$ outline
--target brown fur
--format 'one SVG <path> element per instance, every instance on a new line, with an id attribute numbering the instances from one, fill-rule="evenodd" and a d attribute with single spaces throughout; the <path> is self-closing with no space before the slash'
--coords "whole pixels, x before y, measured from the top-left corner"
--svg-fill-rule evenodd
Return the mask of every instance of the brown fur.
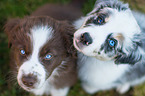
<path id="1" fill-rule="evenodd" d="M 11 60 L 13 60 L 10 65 L 10 66 L 14 67 L 18 70 L 22 63 L 29 57 L 32 52 L 32 44 L 31 39 L 28 35 L 29 32 L 30 34 L 30 29 L 34 27 L 35 26 L 39 26 L 43 25 L 44 26 L 46 25 L 52 27 L 54 31 L 52 39 L 48 41 L 46 45 L 41 49 L 40 53 L 40 57 L 39 57 L 41 62 L 45 67 L 46 70 L 51 73 L 54 71 L 52 70 L 56 68 L 60 69 L 58 71 L 59 75 L 54 76 L 55 80 L 51 83 L 55 85 L 56 88 L 62 88 L 67 86 L 71 86 L 75 84 L 77 80 L 76 60 L 76 51 L 73 46 L 73 34 L 75 31 L 74 27 L 69 23 L 66 21 L 62 21 L 63 20 L 69 20 L 70 23 L 74 20 L 78 19 L 82 13 L 73 9 L 72 7 L 60 7 L 57 5 L 59 10 L 55 11 L 56 6 L 47 4 L 36 11 L 30 16 L 26 17 L 23 19 L 14 19 L 9 21 L 5 26 L 5 31 L 8 36 L 9 44 L 11 48 Z M 43 57 L 49 52 L 53 54 L 53 58 L 50 60 L 45 60 Z M 20 54 L 20 49 L 24 49 L 26 51 L 26 55 L 24 55 Z M 64 60 L 66 64 L 61 65 L 62 60 L 63 62 Z M 69 10 L 70 11 L 65 11 L 65 9 Z M 52 16 L 54 18 L 52 18 L 48 16 Z M 15 64 L 12 64 L 13 61 Z M 55 10 L 50 10 L 53 9 Z M 62 20 L 60 21 L 57 20 Z"/>
<path id="2" fill-rule="evenodd" d="M 49 17 L 29 17 L 25 18 L 20 20 L 21 21 L 15 20 L 18 23 L 13 28 L 9 30 L 9 27 L 6 26 L 11 26 L 8 24 L 6 25 L 5 30 L 8 35 L 9 41 L 12 46 L 13 55 L 15 62 L 17 65 L 18 68 L 23 62 L 25 60 L 29 57 L 29 54 L 31 54 L 32 47 L 30 43 L 31 42 L 29 36 L 28 38 L 27 33 L 29 33 L 31 28 L 34 26 L 45 25 L 43 26 L 47 25 L 51 27 L 55 30 L 54 32 L 55 36 L 50 40 L 48 42 L 42 49 L 41 52 L 41 56 L 39 57 L 44 57 L 42 56 L 46 55 L 45 51 L 48 52 L 46 51 L 50 50 L 50 52 L 54 52 L 55 56 L 56 55 L 54 60 L 49 61 L 44 59 L 42 60 L 43 64 L 48 71 L 51 72 L 52 72 L 54 68 L 58 67 L 60 65 L 61 61 L 66 59 L 68 60 L 68 64 L 64 65 L 66 69 L 61 69 L 61 66 L 60 69 L 60 73 L 61 73 L 54 82 L 55 83 L 57 88 L 60 88 L 66 86 L 66 85 L 69 86 L 73 85 L 76 81 L 76 59 L 71 56 L 76 56 L 74 48 L 70 46 L 72 46 L 72 35 L 75 30 L 74 29 L 71 25 L 64 21 L 57 21 Z M 28 56 L 25 56 L 21 55 L 19 50 L 22 48 L 25 48 L 27 55 Z M 70 54 L 70 49 L 72 49 L 73 52 L 71 52 L 72 54 Z M 52 61 L 52 64 L 48 64 L 46 63 L 51 63 Z M 13 27 L 13 23 L 11 23 L 12 25 Z M 72 55 L 73 53 L 74 55 Z M 51 66 L 48 66 L 49 65 Z M 57 83 L 58 82 L 60 83 Z"/>
<path id="3" fill-rule="evenodd" d="M 73 5 L 68 5 L 54 4 L 46 4 L 42 6 L 32 13 L 31 16 L 49 16 L 54 18 L 55 19 L 63 21 L 61 20 L 67 20 L 71 22 L 77 19 L 81 16 L 82 16 L 82 14 L 80 8 L 72 6 Z"/>

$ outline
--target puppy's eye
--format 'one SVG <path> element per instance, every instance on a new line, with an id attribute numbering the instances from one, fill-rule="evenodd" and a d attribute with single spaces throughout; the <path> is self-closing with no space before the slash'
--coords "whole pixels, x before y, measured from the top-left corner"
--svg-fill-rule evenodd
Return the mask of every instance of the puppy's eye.
<path id="1" fill-rule="evenodd" d="M 25 50 L 21 49 L 20 52 L 21 55 L 25 55 L 26 54 Z"/>
<path id="2" fill-rule="evenodd" d="M 50 60 L 52 58 L 52 54 L 48 54 L 44 57 L 46 60 Z"/>
<path id="3" fill-rule="evenodd" d="M 108 42 L 111 47 L 114 47 L 116 44 L 116 40 L 114 39 L 110 39 Z"/>
<path id="4" fill-rule="evenodd" d="M 96 20 L 95 18 L 93 21 L 94 24 L 99 24 L 100 25 L 104 23 L 105 23 L 105 17 L 103 16 L 98 16 Z"/>

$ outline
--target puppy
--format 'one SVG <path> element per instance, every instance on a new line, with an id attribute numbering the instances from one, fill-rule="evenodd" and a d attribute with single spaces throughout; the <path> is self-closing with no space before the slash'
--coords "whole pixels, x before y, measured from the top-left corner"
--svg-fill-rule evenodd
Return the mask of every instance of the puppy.
<path id="1" fill-rule="evenodd" d="M 78 65 L 79 77 L 80 78 L 82 82 L 82 86 L 86 92 L 92 94 L 101 90 L 109 90 L 113 88 L 116 88 L 119 93 L 124 93 L 128 91 L 130 87 L 141 83 L 145 81 L 145 25 L 144 27 L 145 20 L 145 16 L 144 14 L 132 11 L 132 13 L 127 4 L 123 4 L 122 2 L 115 0 L 98 0 L 92 12 L 91 12 L 85 17 L 77 21 L 76 21 L 75 25 L 80 24 L 83 22 L 80 28 L 75 32 L 74 37 L 74 44 L 75 48 L 79 51 L 78 61 Z"/>
<path id="2" fill-rule="evenodd" d="M 73 47 L 73 34 L 75 31 L 74 27 L 70 24 L 76 19 L 79 18 L 82 13 L 78 10 L 74 10 L 78 8 L 74 8 L 70 6 L 49 5 L 49 4 L 40 8 L 36 11 L 30 16 L 28 16 L 22 19 L 14 19 L 9 21 L 5 26 L 5 31 L 8 36 L 9 44 L 10 49 L 11 47 L 11 59 L 10 66 L 14 68 L 13 72 L 14 71 L 17 71 L 17 80 L 19 85 L 25 90 L 33 93 L 36 95 L 41 95 L 62 96 L 66 96 L 68 92 L 70 87 L 75 84 L 77 80 L 76 59 L 76 52 L 74 48 Z M 50 10 L 55 7 L 56 8 L 55 12 L 52 12 L 55 10 Z M 75 13 L 79 13 L 74 15 L 73 15 L 72 12 Z M 69 20 L 69 22 L 65 21 L 62 20 Z M 59 8 L 58 11 L 57 10 L 56 12 L 57 8 Z M 50 15 L 50 13 L 54 13 L 53 14 Z M 62 13 L 60 11 L 61 9 Z"/>

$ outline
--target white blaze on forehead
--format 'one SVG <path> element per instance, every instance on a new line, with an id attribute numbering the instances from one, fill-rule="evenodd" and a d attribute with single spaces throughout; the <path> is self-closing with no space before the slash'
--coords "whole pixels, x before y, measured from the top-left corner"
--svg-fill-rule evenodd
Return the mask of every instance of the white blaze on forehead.
<path id="1" fill-rule="evenodd" d="M 28 76 L 26 75 L 31 74 L 36 75 L 36 76 L 38 80 L 38 82 L 36 82 L 35 86 L 36 88 L 40 88 L 44 83 L 46 79 L 46 75 L 49 75 L 49 73 L 47 73 L 44 67 L 39 60 L 39 54 L 41 49 L 47 42 L 47 41 L 51 39 L 53 30 L 52 29 L 51 27 L 45 26 L 41 26 L 39 27 L 33 27 L 30 31 L 32 32 L 29 35 L 31 39 L 32 47 L 33 45 L 32 53 L 28 59 L 27 57 L 27 61 L 23 62 L 23 63 L 20 67 L 19 71 L 18 72 L 18 77 L 17 75 L 18 82 L 22 88 L 23 87 L 26 91 L 27 90 L 23 83 L 22 83 L 21 79 L 23 75 L 24 75 Z"/>
<path id="2" fill-rule="evenodd" d="M 32 36 L 33 48 L 32 58 L 30 59 L 33 59 L 38 58 L 39 52 L 41 48 L 52 36 L 52 28 L 51 28 L 47 26 L 42 26 L 40 27 L 35 27 L 31 30 L 32 34 L 31 32 Z"/>

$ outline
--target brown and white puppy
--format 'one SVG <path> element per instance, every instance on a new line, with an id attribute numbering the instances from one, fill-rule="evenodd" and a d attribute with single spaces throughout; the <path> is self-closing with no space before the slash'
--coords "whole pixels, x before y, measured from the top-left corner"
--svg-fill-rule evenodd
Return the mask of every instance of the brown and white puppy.
<path id="1" fill-rule="evenodd" d="M 75 51 L 73 47 L 73 42 L 72 37 L 75 30 L 73 26 L 70 23 L 74 20 L 78 18 L 81 14 L 82 13 L 78 10 L 74 10 L 71 5 L 72 10 L 67 6 L 63 7 L 59 7 L 59 10 L 55 12 L 51 11 L 52 6 L 45 5 L 45 7 L 42 7 L 32 14 L 32 16 L 29 16 L 22 19 L 14 19 L 9 21 L 5 26 L 5 32 L 7 33 L 9 42 L 9 46 L 11 47 L 11 60 L 10 65 L 16 69 L 17 73 L 17 79 L 18 83 L 21 87 L 27 91 L 34 93 L 36 95 L 42 95 L 44 94 L 54 96 L 66 96 L 70 87 L 75 84 L 77 80 L 76 59 L 76 55 Z M 54 14 L 50 17 L 44 16 L 49 14 L 49 12 Z M 79 14 L 78 15 L 74 14 L 76 15 L 70 14 L 75 12 Z M 72 21 L 69 23 L 66 21 L 61 21 L 63 20 L 67 20 Z M 60 14 L 59 15 L 60 11 L 60 10 L 64 12 Z M 41 14 L 41 12 L 42 8 L 43 10 Z M 56 18 L 55 19 L 51 18 L 52 17 Z M 47 13 L 48 14 L 43 14 L 43 13 Z M 43 9 L 47 8 L 47 10 Z M 61 14 L 61 19 L 60 17 Z"/>

